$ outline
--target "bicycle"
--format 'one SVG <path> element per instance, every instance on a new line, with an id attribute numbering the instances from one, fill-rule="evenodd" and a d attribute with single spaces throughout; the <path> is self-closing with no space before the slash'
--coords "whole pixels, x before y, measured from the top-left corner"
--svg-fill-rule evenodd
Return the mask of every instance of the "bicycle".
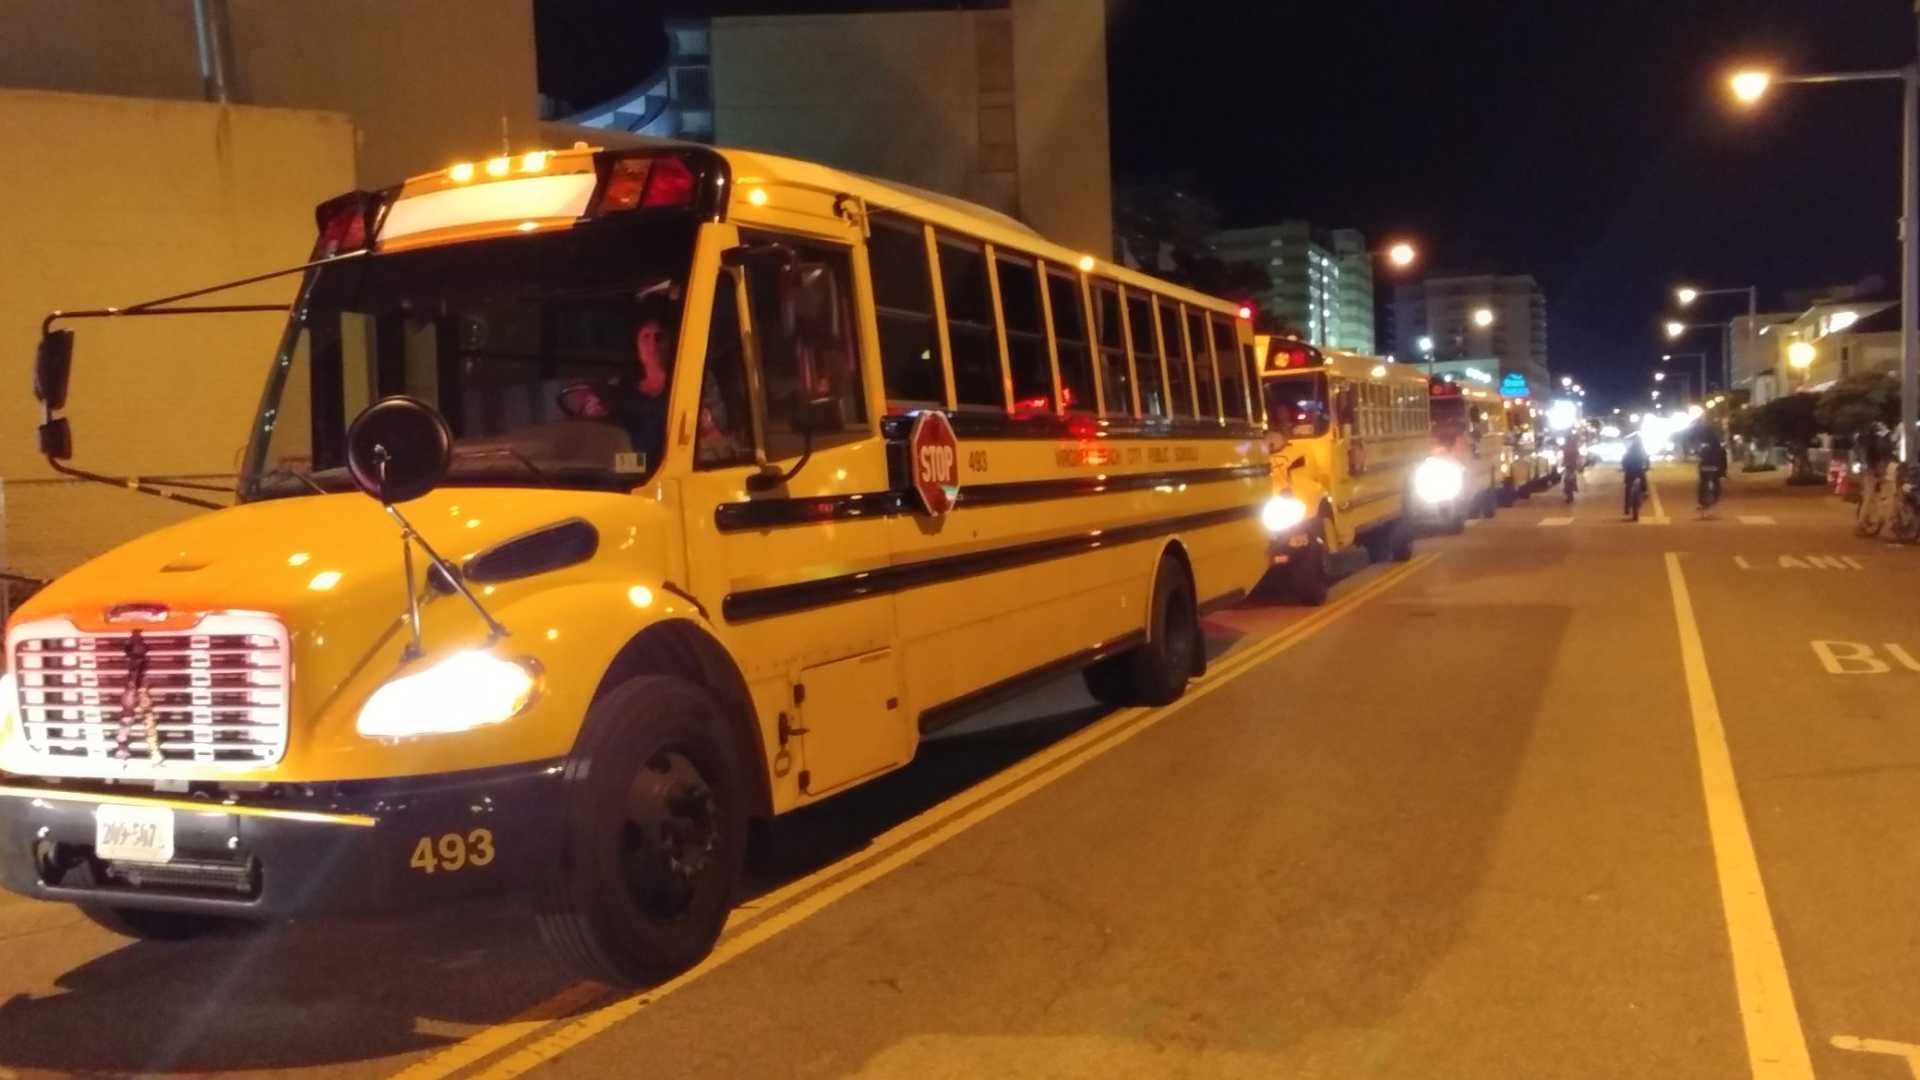
<path id="1" fill-rule="evenodd" d="M 1893 516 L 1889 496 L 1893 494 L 1894 485 L 1886 478 L 1884 465 L 1870 468 L 1863 475 L 1861 498 L 1856 510 L 1855 531 L 1857 537 L 1869 538 L 1879 535 Z"/>
<path id="2" fill-rule="evenodd" d="M 1627 512 L 1629 519 L 1637 523 L 1640 519 L 1640 510 L 1646 494 L 1646 478 L 1642 475 L 1635 475 L 1628 478 L 1626 494 Z"/>
<path id="3" fill-rule="evenodd" d="M 1566 504 L 1572 505 L 1579 488 L 1579 480 L 1578 471 L 1571 469 L 1566 469 L 1563 476 L 1563 487 Z"/>
<path id="4" fill-rule="evenodd" d="M 1920 495 L 1916 495 L 1915 472 L 1912 465 L 1902 463 L 1897 472 L 1897 479 L 1892 494 L 1893 506 L 1890 518 L 1893 539 L 1901 543 L 1912 544 L 1920 541 Z"/>
<path id="5" fill-rule="evenodd" d="M 1700 475 L 1699 508 L 1700 513 L 1705 514 L 1719 501 L 1721 494 L 1722 475 L 1718 469 L 1702 469 Z"/>

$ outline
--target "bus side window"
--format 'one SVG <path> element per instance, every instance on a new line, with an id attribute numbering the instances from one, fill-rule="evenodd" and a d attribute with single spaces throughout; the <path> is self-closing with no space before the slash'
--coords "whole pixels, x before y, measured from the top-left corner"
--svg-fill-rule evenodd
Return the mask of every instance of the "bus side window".
<path id="1" fill-rule="evenodd" d="M 1234 322 L 1229 316 L 1216 314 L 1211 317 L 1214 348 L 1217 362 L 1222 404 L 1222 415 L 1229 420 L 1246 420 L 1249 415 L 1245 383 L 1237 345 Z"/>
<path id="2" fill-rule="evenodd" d="M 1096 344 L 1101 360 L 1101 367 L 1104 415 L 1115 416 L 1132 416 L 1134 412 L 1132 383 L 1121 323 L 1121 311 L 1117 286 L 1110 281 L 1098 280 L 1093 283 L 1096 324 Z"/>
<path id="3" fill-rule="evenodd" d="M 767 461 L 781 461 L 801 455 L 807 440 L 792 424 L 796 411 L 810 401 L 831 400 L 836 404 L 841 430 L 815 433 L 811 443 L 815 450 L 860 439 L 869 434 L 857 347 L 851 283 L 851 260 L 849 250 L 787 236 L 751 235 L 743 229 L 742 240 L 748 243 L 779 242 L 794 251 L 794 260 L 783 265 L 759 264 L 746 269 L 752 326 L 758 347 L 764 416 L 762 426 Z"/>
<path id="4" fill-rule="evenodd" d="M 1007 404 L 984 250 L 979 244 L 942 234 L 938 239 L 938 262 L 945 301 L 956 408 L 976 407 L 1005 412 Z"/>
<path id="5" fill-rule="evenodd" d="M 707 354 L 697 411 L 694 467 L 717 468 L 754 463 L 755 458 L 744 350 L 739 316 L 738 287 L 734 273 L 723 271 L 717 279 L 707 342 Z"/>
<path id="6" fill-rule="evenodd" d="M 1253 345 L 1249 343 L 1241 343 L 1240 348 L 1243 365 L 1246 374 L 1250 402 L 1253 412 L 1250 418 L 1254 423 L 1263 423 L 1265 419 L 1265 403 L 1260 388 L 1259 368 Z"/>
<path id="7" fill-rule="evenodd" d="M 1078 279 L 1070 274 L 1050 267 L 1047 272 L 1047 289 L 1056 346 L 1064 410 L 1071 412 L 1093 413 L 1096 405 L 1092 357 L 1086 333 L 1084 307 Z"/>
<path id="8" fill-rule="evenodd" d="M 1130 289 L 1125 300 L 1140 398 L 1142 416 L 1163 417 L 1168 415 L 1162 387 L 1160 351 L 1158 347 L 1148 298 Z"/>
<path id="9" fill-rule="evenodd" d="M 1213 419 L 1219 417 L 1218 400 L 1215 389 L 1214 361 L 1209 346 L 1204 314 L 1194 309 L 1186 309 L 1186 321 L 1194 380 L 1194 390 L 1197 401 L 1197 415 L 1203 419 Z"/>
<path id="10" fill-rule="evenodd" d="M 1181 418 L 1191 418 L 1193 414 L 1193 396 L 1191 392 L 1191 372 L 1177 310 L 1170 300 L 1160 299 L 1157 304 L 1158 319 L 1164 343 L 1168 377 L 1168 398 L 1170 415 Z"/>
<path id="11" fill-rule="evenodd" d="M 917 220 L 877 212 L 872 218 L 872 231 L 868 243 L 869 266 L 879 335 L 886 400 L 914 406 L 947 405 L 945 383 L 937 342 L 937 331 L 924 228 Z"/>
<path id="12" fill-rule="evenodd" d="M 1052 369 L 1047 348 L 1037 272 L 1033 261 L 1015 255 L 996 253 L 996 265 L 1014 401 L 1014 411 L 1018 414 L 1054 414 L 1055 404 Z"/>

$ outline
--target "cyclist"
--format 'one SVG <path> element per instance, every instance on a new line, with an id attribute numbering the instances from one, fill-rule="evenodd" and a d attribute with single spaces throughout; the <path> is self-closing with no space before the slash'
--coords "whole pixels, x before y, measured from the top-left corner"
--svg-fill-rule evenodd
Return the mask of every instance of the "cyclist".
<path id="1" fill-rule="evenodd" d="M 1699 452 L 1698 467 L 1699 482 L 1698 489 L 1698 503 L 1701 510 L 1706 510 L 1719 499 L 1721 482 L 1727 468 L 1727 453 L 1716 432 L 1708 431 Z"/>
<path id="2" fill-rule="evenodd" d="M 1623 513 L 1637 519 L 1636 483 L 1644 490 L 1650 465 L 1650 459 L 1640 434 L 1635 433 L 1630 437 L 1621 463 L 1625 486 Z"/>
<path id="3" fill-rule="evenodd" d="M 1579 486 L 1579 477 L 1584 468 L 1584 461 L 1575 437 L 1570 432 L 1565 438 L 1562 445 L 1561 466 L 1566 501 L 1572 503 Z"/>

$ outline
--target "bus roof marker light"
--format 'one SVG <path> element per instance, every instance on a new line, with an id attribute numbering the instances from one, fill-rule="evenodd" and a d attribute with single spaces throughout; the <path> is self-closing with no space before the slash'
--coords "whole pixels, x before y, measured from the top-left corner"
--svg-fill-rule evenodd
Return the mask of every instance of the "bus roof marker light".
<path id="1" fill-rule="evenodd" d="M 529 233 L 535 231 L 539 228 L 539 223 L 535 221 L 529 220 L 522 222 L 516 226 L 516 230 L 523 233 Z"/>
<path id="2" fill-rule="evenodd" d="M 498 178 L 506 176 L 510 169 L 510 160 L 505 157 L 496 157 L 488 160 L 485 165 L 485 172 L 489 177 Z"/>
<path id="3" fill-rule="evenodd" d="M 1251 320 L 1253 316 L 1253 308 L 1247 304 L 1240 304 L 1237 310 L 1237 315 L 1240 320 Z"/>
<path id="4" fill-rule="evenodd" d="M 448 177 L 456 183 L 466 183 L 472 180 L 474 173 L 474 165 L 470 162 L 461 162 L 453 165 L 448 169 Z"/>
<path id="5" fill-rule="evenodd" d="M 765 206 L 768 202 L 768 196 L 764 188 L 759 187 L 755 187 L 748 190 L 747 195 L 747 201 L 755 207 Z"/>
<path id="6" fill-rule="evenodd" d="M 1096 264 L 1094 258 L 1090 255 L 1082 255 L 1078 261 L 1078 268 L 1083 272 L 1092 272 Z"/>
<path id="7" fill-rule="evenodd" d="M 537 173 L 545 170 L 549 160 L 549 153 L 545 151 L 533 151 L 527 153 L 521 158 L 520 171 L 524 173 Z"/>

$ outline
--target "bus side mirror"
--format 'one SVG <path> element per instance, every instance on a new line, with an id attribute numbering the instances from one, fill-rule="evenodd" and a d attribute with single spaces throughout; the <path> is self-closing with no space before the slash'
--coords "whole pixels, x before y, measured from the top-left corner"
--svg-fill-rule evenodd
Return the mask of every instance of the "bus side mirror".
<path id="1" fill-rule="evenodd" d="M 69 421 L 64 417 L 47 421 L 38 428 L 38 441 L 40 454 L 51 459 L 64 461 L 71 458 L 73 450 L 71 432 Z"/>
<path id="2" fill-rule="evenodd" d="M 452 436 L 446 420 L 431 406 L 415 398 L 399 395 L 382 399 L 367 408 L 350 425 L 347 436 L 347 458 L 349 473 L 357 488 L 389 507 L 427 495 L 444 477 L 451 463 Z"/>
<path id="3" fill-rule="evenodd" d="M 70 378 L 74 334 L 69 330 L 50 330 L 43 335 L 38 347 L 34 372 L 34 396 L 50 412 L 62 409 L 66 405 Z"/>

